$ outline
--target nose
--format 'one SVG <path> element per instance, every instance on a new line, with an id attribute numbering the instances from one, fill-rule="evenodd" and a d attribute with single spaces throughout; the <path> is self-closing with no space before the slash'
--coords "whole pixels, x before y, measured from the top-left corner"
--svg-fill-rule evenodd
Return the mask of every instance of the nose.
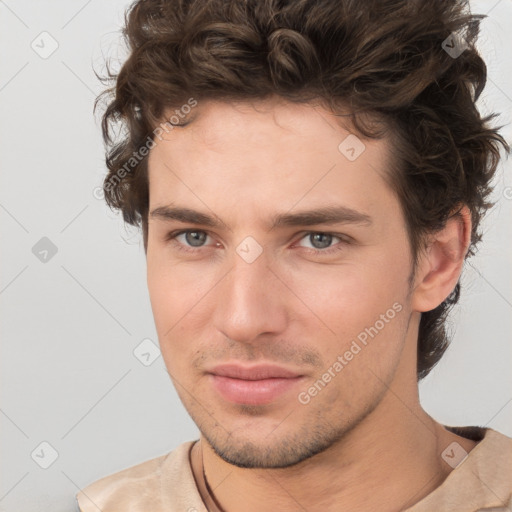
<path id="1" fill-rule="evenodd" d="M 213 316 L 214 327 L 232 340 L 244 343 L 250 343 L 262 335 L 279 334 L 283 332 L 286 326 L 288 317 L 285 304 L 286 296 L 283 284 L 276 276 L 276 271 L 269 266 L 267 259 L 262 255 L 254 262 L 248 263 L 235 254 L 233 260 L 233 265 L 231 269 L 217 287 L 216 304 Z"/>

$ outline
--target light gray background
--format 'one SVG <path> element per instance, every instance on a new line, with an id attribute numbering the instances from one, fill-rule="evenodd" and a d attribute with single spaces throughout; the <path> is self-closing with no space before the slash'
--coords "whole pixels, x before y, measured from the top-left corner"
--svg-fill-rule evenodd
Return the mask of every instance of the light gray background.
<path id="1" fill-rule="evenodd" d="M 128 1 L 62 0 L 46 1 L 0 0 L 0 105 L 0 161 L 2 170 L 0 191 L 1 259 L 0 289 L 2 346 L 1 381 L 2 477 L 0 487 L 0 511 L 74 511 L 74 494 L 97 478 L 172 450 L 180 443 L 197 437 L 197 430 L 180 403 L 160 357 L 147 367 L 132 352 L 145 338 L 157 342 L 145 280 L 145 258 L 141 238 L 134 228 L 126 229 L 119 215 L 112 213 L 96 195 L 105 172 L 99 124 L 92 114 L 93 101 L 102 88 L 92 70 L 104 71 L 104 54 L 124 56 L 118 32 Z M 422 402 L 429 414 L 449 425 L 486 425 L 512 436 L 512 379 L 510 370 L 512 351 L 511 240 L 512 180 L 510 159 L 500 169 L 495 196 L 498 203 L 485 222 L 485 242 L 466 268 L 462 301 L 452 318 L 458 327 L 450 350 L 421 387 Z M 472 2 L 474 12 L 490 14 L 482 26 L 481 49 L 489 66 L 489 81 L 480 108 L 502 112 L 499 124 L 509 124 L 502 132 L 511 141 L 512 99 L 512 0 Z M 44 236 L 57 247 L 57 253 L 43 262 L 31 251 Z M 52 42 L 45 30 L 59 45 L 52 55 L 44 59 L 31 47 L 32 41 L 39 52 L 50 50 Z M 52 450 L 41 442 L 48 442 L 59 456 L 47 470 L 39 466 L 51 462 Z"/>

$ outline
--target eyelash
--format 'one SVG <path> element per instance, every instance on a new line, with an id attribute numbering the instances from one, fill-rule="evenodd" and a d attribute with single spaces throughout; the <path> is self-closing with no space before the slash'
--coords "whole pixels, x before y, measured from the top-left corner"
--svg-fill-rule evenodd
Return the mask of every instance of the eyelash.
<path id="1" fill-rule="evenodd" d="M 304 249 L 315 254 L 329 255 L 345 249 L 344 246 L 350 243 L 348 239 L 342 235 L 328 232 L 318 231 L 310 231 L 304 233 L 299 240 L 300 241 L 313 234 L 319 234 L 328 235 L 340 239 L 339 243 L 326 249 L 317 249 L 305 247 L 301 247 Z M 197 253 L 197 251 L 204 248 L 205 246 L 194 248 L 192 248 L 176 241 L 177 237 L 182 234 L 198 232 L 201 233 L 206 233 L 207 236 L 211 236 L 207 231 L 203 230 L 190 229 L 188 230 L 182 230 L 168 233 L 165 238 L 165 242 L 170 242 L 174 244 L 177 249 L 189 253 Z"/>

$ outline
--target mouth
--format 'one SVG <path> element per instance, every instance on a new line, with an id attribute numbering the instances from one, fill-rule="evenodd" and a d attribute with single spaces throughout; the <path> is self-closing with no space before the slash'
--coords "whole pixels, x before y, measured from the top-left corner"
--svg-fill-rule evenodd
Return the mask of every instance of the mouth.
<path id="1" fill-rule="evenodd" d="M 284 394 L 291 391 L 297 384 L 303 380 L 304 376 L 294 371 L 285 368 L 272 365 L 262 365 L 247 367 L 234 364 L 225 364 L 213 368 L 208 374 L 213 387 L 223 399 L 232 403 L 250 405 L 263 405 L 271 403 Z"/>

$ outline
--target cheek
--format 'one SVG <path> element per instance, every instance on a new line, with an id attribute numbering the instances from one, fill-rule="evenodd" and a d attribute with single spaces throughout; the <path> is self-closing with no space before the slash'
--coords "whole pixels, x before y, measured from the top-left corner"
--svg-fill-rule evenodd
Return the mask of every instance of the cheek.
<path id="1" fill-rule="evenodd" d="M 297 296 L 308 306 L 309 316 L 313 313 L 329 328 L 336 333 L 348 333 L 355 327 L 363 328 L 377 321 L 381 314 L 385 314 L 397 302 L 404 306 L 404 301 L 407 294 L 406 277 L 400 262 L 394 266 L 387 265 L 376 260 L 353 263 L 336 267 L 312 268 L 305 272 L 297 272 L 293 277 L 293 289 Z M 307 308 L 301 308 L 306 313 Z"/>
<path id="2" fill-rule="evenodd" d="M 206 327 L 211 316 L 205 309 L 208 305 L 208 293 L 216 281 L 206 273 L 202 273 L 199 280 L 197 270 L 191 266 L 171 264 L 165 259 L 165 251 L 155 254 L 148 251 L 147 264 L 147 283 L 153 315 L 162 354 L 169 369 L 176 368 L 183 362 L 189 360 L 197 349 L 190 340 L 197 340 L 202 339 L 201 333 Z"/>
<path id="3" fill-rule="evenodd" d="M 294 291 L 311 309 L 301 308 L 302 314 L 300 322 L 309 339 L 317 339 L 317 349 L 321 351 L 326 368 L 320 369 L 320 374 L 329 369 L 341 355 L 343 370 L 335 375 L 345 375 L 336 381 L 348 390 L 375 380 L 374 374 L 386 376 L 398 362 L 404 345 L 407 325 L 406 302 L 408 288 L 406 284 L 407 278 L 403 270 L 404 261 L 385 261 L 375 257 L 355 263 L 334 268 L 319 268 L 315 272 L 301 273 L 295 276 Z M 330 391 L 335 392 L 334 385 Z"/>
<path id="4" fill-rule="evenodd" d="M 147 284 L 155 325 L 157 331 L 162 352 L 168 350 L 169 346 L 168 340 L 173 338 L 180 324 L 180 319 L 184 318 L 187 312 L 188 296 L 190 292 L 182 273 L 177 272 L 175 267 L 167 262 L 163 249 L 155 250 L 152 248 L 148 250 L 147 263 Z"/>
<path id="5" fill-rule="evenodd" d="M 150 242 L 147 255 L 147 285 L 156 322 L 166 320 L 168 330 L 173 320 L 180 318 L 186 310 L 191 308 L 194 302 L 197 302 L 200 298 L 201 289 L 205 284 L 207 280 L 203 275 L 199 277 L 192 267 L 172 260 L 168 255 L 165 247 L 152 247 Z"/>
<path id="6" fill-rule="evenodd" d="M 302 324 L 308 331 L 308 339 L 316 339 L 317 348 L 321 353 L 324 365 L 305 387 L 306 393 L 310 386 L 320 386 L 322 398 L 315 402 L 319 408 L 328 403 L 335 403 L 344 418 L 355 417 L 374 403 L 377 397 L 381 396 L 400 362 L 406 338 L 407 327 L 406 290 L 391 279 L 383 278 L 378 287 L 370 274 L 355 271 L 351 273 L 347 272 L 337 280 L 318 280 L 309 298 L 304 297 L 304 302 L 314 299 L 312 308 L 316 315 L 309 314 L 309 320 L 302 318 Z M 330 382 L 324 389 L 318 380 Z"/>

